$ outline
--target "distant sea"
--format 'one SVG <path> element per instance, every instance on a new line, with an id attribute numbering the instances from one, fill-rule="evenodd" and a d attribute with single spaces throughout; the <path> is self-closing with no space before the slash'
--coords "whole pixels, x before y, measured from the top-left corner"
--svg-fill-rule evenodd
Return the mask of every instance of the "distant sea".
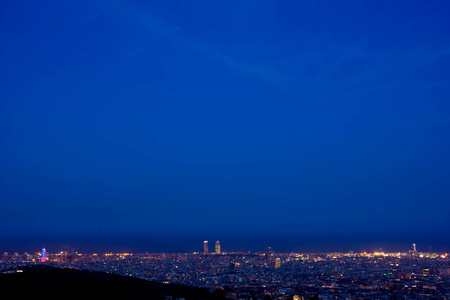
<path id="1" fill-rule="evenodd" d="M 271 247 L 272 251 L 281 253 L 346 252 L 351 250 L 357 252 L 365 251 L 369 252 L 382 250 L 388 252 L 407 252 L 414 242 L 417 246 L 417 251 L 428 252 L 431 245 L 433 252 L 450 252 L 450 244 L 448 236 L 404 234 L 363 234 L 353 235 L 349 234 L 333 235 L 325 234 L 303 235 L 285 235 L 281 234 L 257 235 L 216 235 L 212 234 L 198 235 L 155 235 L 151 236 L 141 235 L 73 235 L 50 235 L 19 237 L 0 237 L 0 254 L 6 251 L 10 253 L 17 252 L 21 253 L 26 252 L 32 253 L 39 252 L 44 245 L 48 252 L 53 253 L 68 249 L 73 249 L 80 253 L 130 252 L 137 253 L 151 252 L 156 253 L 183 253 L 202 252 L 204 239 L 209 241 L 209 251 L 213 253 L 215 241 L 220 240 L 222 252 L 267 252 L 268 247 Z"/>

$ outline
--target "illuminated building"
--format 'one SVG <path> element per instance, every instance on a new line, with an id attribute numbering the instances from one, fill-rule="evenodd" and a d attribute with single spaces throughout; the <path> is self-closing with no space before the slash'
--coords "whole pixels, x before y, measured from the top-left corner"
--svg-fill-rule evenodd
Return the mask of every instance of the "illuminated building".
<path id="1" fill-rule="evenodd" d="M 280 268 L 281 264 L 281 259 L 280 258 L 276 258 L 275 263 L 275 268 L 277 268 L 275 269 Z"/>
<path id="2" fill-rule="evenodd" d="M 220 246 L 220 242 L 218 241 L 216 241 L 215 246 L 215 254 L 220 254 L 221 252 Z"/>
<path id="3" fill-rule="evenodd" d="M 410 258 L 415 258 L 417 254 L 416 245 L 415 243 L 412 243 L 411 248 L 409 251 Z"/>
<path id="4" fill-rule="evenodd" d="M 47 258 L 46 254 L 46 250 L 45 245 L 42 249 L 41 258 L 41 262 L 46 262 Z"/>
<path id="5" fill-rule="evenodd" d="M 269 245 L 267 253 L 265 255 L 265 259 L 268 260 L 269 260 L 269 258 L 273 257 L 273 253 L 271 248 Z"/>
<path id="6" fill-rule="evenodd" d="M 208 249 L 208 241 L 204 241 L 203 248 L 203 252 L 205 255 L 208 254 L 209 250 Z"/>

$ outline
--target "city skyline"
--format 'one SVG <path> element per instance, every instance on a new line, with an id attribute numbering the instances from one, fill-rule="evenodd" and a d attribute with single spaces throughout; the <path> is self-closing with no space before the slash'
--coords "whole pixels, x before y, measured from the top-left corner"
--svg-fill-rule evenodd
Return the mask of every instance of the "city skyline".
<path id="1" fill-rule="evenodd" d="M 75 245 L 79 247 L 104 247 L 177 250 L 184 244 L 187 252 L 197 248 L 196 241 L 210 240 L 208 251 L 214 253 L 217 239 L 224 249 L 262 249 L 267 246 L 294 251 L 321 249 L 359 250 L 364 247 L 404 248 L 413 242 L 442 251 L 450 248 L 450 172 L 450 108 L 448 98 L 450 91 L 450 27 L 447 20 L 450 2 L 372 1 L 245 1 L 212 2 L 208 1 L 64 1 L 26 2 L 7 1 L 0 4 L 0 224 L 0 249 L 37 245 Z"/>
<path id="2" fill-rule="evenodd" d="M 74 277 L 95 274 L 95 286 L 99 285 L 99 278 L 113 278 L 129 282 L 124 288 L 129 291 L 135 290 L 136 286 L 166 286 L 165 298 L 175 294 L 175 283 L 179 287 L 200 287 L 225 299 L 246 299 L 255 298 L 297 300 L 340 298 L 389 299 L 393 298 L 414 299 L 447 299 L 450 294 L 450 271 L 448 254 L 430 253 L 415 253 L 413 243 L 409 252 L 386 253 L 381 251 L 370 253 L 354 253 L 353 251 L 344 253 L 275 253 L 269 246 L 264 253 L 235 252 L 218 255 L 211 253 L 205 255 L 201 252 L 189 253 L 96 253 L 88 254 L 71 251 L 62 251 L 58 253 L 48 253 L 46 262 L 41 262 L 42 253 L 6 254 L 0 255 L 0 282 L 4 284 L 3 289 L 14 290 L 8 280 L 5 285 L 5 280 L 14 279 L 15 285 L 20 287 L 31 286 L 36 279 L 30 282 L 25 279 L 33 274 L 43 288 L 47 290 L 48 282 L 54 286 L 48 290 L 54 291 L 55 282 L 61 275 L 61 287 L 58 291 L 58 296 L 72 292 L 73 286 L 79 291 L 79 286 L 73 284 Z M 46 279 L 48 272 L 61 274 L 52 280 Z M 66 278 L 69 271 L 72 275 L 69 283 Z M 130 276 L 137 280 L 130 280 Z"/>
<path id="3" fill-rule="evenodd" d="M 225 249 L 220 242 L 216 240 L 213 251 L 209 251 L 209 245 L 208 241 L 203 241 L 201 249 L 197 239 L 178 238 L 171 239 L 163 238 L 156 239 L 152 239 L 146 242 L 127 239 L 116 239 L 115 242 L 97 239 L 97 243 L 92 240 L 84 240 L 84 241 L 69 239 L 66 244 L 60 240 L 47 243 L 50 247 L 52 253 L 66 252 L 70 250 L 82 253 L 118 253 L 122 252 L 131 253 L 195 253 L 205 255 L 218 255 L 232 253 L 334 253 L 373 253 L 377 252 L 396 253 L 409 253 L 411 256 L 419 253 L 450 253 L 450 249 L 445 247 L 440 247 L 435 245 L 421 244 L 417 247 L 416 243 L 407 243 L 390 244 L 373 242 L 362 243 L 357 245 L 341 247 L 335 246 L 331 246 L 327 242 L 326 246 L 306 243 L 301 246 L 292 246 L 284 244 L 268 243 L 268 240 L 260 240 L 254 239 L 248 243 L 242 243 L 242 240 L 226 239 Z M 3 242 L 0 254 L 4 252 L 11 253 L 35 253 L 36 249 L 40 249 L 39 242 L 31 243 L 29 241 L 17 242 L 8 244 Z M 48 246 L 44 246 L 41 252 L 45 253 Z M 333 243 L 338 246 L 341 243 Z"/>
<path id="4" fill-rule="evenodd" d="M 349 251 L 319 251 L 315 252 L 307 251 L 300 251 L 274 252 L 270 246 L 264 251 L 234 251 L 231 249 L 228 251 L 221 251 L 219 241 L 215 242 L 215 252 L 208 252 L 207 245 L 207 241 L 204 241 L 202 251 L 198 251 L 188 252 L 184 251 L 174 252 L 151 252 L 147 251 L 135 252 L 131 251 L 123 252 L 126 255 L 140 254 L 144 253 L 149 254 L 187 254 L 208 256 L 221 255 L 244 255 L 248 254 L 255 255 L 262 255 L 275 261 L 275 268 L 280 268 L 280 258 L 273 255 L 275 254 L 279 255 L 305 254 L 324 254 L 337 253 L 350 255 L 371 256 L 394 256 L 413 259 L 438 257 L 447 258 L 448 254 L 447 252 L 432 251 L 431 247 L 426 251 L 417 251 L 415 243 L 412 243 L 409 249 L 390 249 L 390 251 L 384 251 L 381 247 L 375 250 L 367 250 L 361 249 L 361 251 L 347 250 Z M 103 251 L 80 252 L 68 245 L 64 246 L 56 246 L 53 252 L 50 252 L 54 259 L 55 254 L 65 260 L 68 255 L 102 255 L 121 255 L 121 252 L 111 251 Z M 25 251 L 22 253 L 15 251 L 10 253 L 6 251 L 2 252 L 0 248 L 0 262 L 2 257 L 4 259 L 28 256 L 37 256 L 34 262 L 45 263 L 50 260 L 48 255 L 46 246 L 43 246 L 40 252 L 36 251 Z M 28 257 L 25 261 L 29 261 Z"/>

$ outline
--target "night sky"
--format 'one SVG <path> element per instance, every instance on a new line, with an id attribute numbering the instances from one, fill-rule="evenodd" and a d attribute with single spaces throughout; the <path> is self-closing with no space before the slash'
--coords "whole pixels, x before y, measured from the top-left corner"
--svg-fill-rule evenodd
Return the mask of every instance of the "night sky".
<path id="1" fill-rule="evenodd" d="M 239 249 L 236 237 L 272 237 L 273 249 L 277 249 L 273 237 L 311 237 L 324 237 L 318 244 L 338 248 L 344 243 L 380 241 L 386 244 L 422 242 L 419 246 L 450 250 L 450 1 L 131 1 L 45 1 L 0 1 L 0 238 L 26 241 L 31 237 L 37 242 L 72 236 L 147 237 L 196 236 L 200 252 L 203 239 L 227 239 Z M 307 238 L 295 244 L 307 247 Z"/>

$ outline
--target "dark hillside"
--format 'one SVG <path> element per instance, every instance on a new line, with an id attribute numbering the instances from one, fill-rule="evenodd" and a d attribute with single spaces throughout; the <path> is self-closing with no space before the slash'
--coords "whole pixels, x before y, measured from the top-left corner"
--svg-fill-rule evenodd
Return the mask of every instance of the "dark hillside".
<path id="1" fill-rule="evenodd" d="M 220 300 L 225 299 L 220 290 L 212 294 L 206 289 L 177 285 L 157 283 L 135 278 L 106 273 L 54 268 L 45 266 L 35 266 L 22 269 L 24 273 L 0 274 L 0 299 L 43 299 L 47 300 L 54 299 L 166 299 L 167 296 L 171 296 L 173 300 L 177 298 L 183 298 L 187 300 Z"/>

